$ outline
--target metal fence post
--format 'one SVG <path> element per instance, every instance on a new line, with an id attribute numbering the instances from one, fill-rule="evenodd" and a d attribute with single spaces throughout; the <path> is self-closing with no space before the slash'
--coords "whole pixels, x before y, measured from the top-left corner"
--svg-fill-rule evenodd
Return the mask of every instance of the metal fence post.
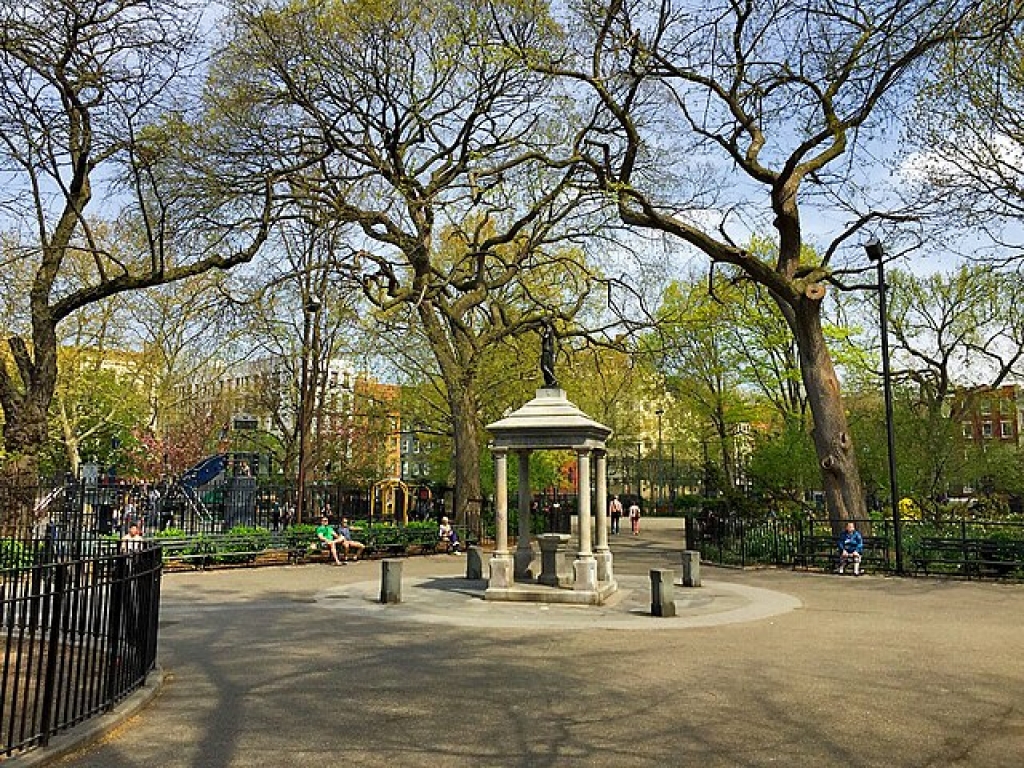
<path id="1" fill-rule="evenodd" d="M 966 520 L 960 520 L 961 536 L 961 554 L 964 574 L 969 581 L 971 578 L 971 570 L 969 561 L 969 557 L 967 541 L 967 537 Z"/>
<path id="2" fill-rule="evenodd" d="M 67 588 L 67 565 L 61 563 L 56 568 L 51 604 L 49 633 L 43 691 L 40 730 L 40 744 L 44 747 L 48 745 L 52 728 L 54 699 L 58 682 L 57 673 L 58 652 L 62 630 L 64 600 Z"/>
<path id="3" fill-rule="evenodd" d="M 105 708 L 108 712 L 113 709 L 115 700 L 115 691 L 119 669 L 121 638 L 122 614 L 123 609 L 126 565 L 127 555 L 120 554 L 113 557 L 114 577 L 111 586 L 111 598 L 109 609 L 106 638 L 107 673 L 105 687 Z"/>
<path id="4" fill-rule="evenodd" d="M 744 519 L 740 517 L 739 522 L 740 550 L 740 564 L 741 568 L 746 566 L 746 546 L 745 523 Z"/>

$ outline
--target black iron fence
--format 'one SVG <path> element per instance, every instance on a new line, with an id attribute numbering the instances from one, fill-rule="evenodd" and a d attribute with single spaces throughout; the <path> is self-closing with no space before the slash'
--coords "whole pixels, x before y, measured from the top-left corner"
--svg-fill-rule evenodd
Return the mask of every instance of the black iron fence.
<path id="1" fill-rule="evenodd" d="M 262 484 L 252 477 L 224 477 L 196 489 L 179 484 L 126 482 L 101 478 L 95 483 L 69 477 L 65 479 L 43 480 L 29 486 L 14 486 L 0 482 L 0 514 L 5 522 L 27 521 L 36 536 L 66 541 L 79 538 L 122 534 L 132 522 L 138 522 L 148 534 L 171 527 L 190 534 L 226 532 L 235 526 L 258 526 L 271 530 L 282 530 L 295 522 L 295 486 Z M 365 520 L 370 516 L 370 491 L 317 482 L 306 488 L 305 523 L 316 519 L 322 510 L 330 510 L 332 517 Z"/>
<path id="2" fill-rule="evenodd" d="M 941 575 L 968 578 L 997 578 L 1024 579 L 1024 522 L 1010 521 L 966 520 L 935 521 L 902 520 L 900 545 L 904 572 L 908 575 Z M 785 567 L 832 567 L 838 555 L 838 540 L 828 520 L 726 517 L 687 517 L 687 548 L 700 550 L 703 560 L 717 564 L 742 567 L 761 565 Z M 871 570 L 888 573 L 896 572 L 897 546 L 891 520 L 859 520 L 854 523 L 865 539 L 865 555 Z"/>
<path id="3" fill-rule="evenodd" d="M 0 677 L 0 756 L 8 756 L 32 747 L 45 746 L 54 735 L 111 708 L 142 685 L 155 666 L 161 577 L 161 553 L 158 547 L 143 547 L 126 553 L 117 540 L 80 538 L 72 542 L 28 538 L 0 540 L 0 629 L 5 650 L 3 671 Z"/>

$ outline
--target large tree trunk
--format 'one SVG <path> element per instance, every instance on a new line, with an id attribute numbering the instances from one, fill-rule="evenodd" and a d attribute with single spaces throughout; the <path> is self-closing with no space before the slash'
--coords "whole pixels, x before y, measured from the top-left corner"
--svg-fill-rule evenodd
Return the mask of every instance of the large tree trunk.
<path id="1" fill-rule="evenodd" d="M 475 395 L 471 388 L 465 387 L 448 391 L 453 425 L 455 482 L 454 497 L 454 516 L 456 525 L 463 525 L 479 534 L 483 498 L 480 474 L 480 452 L 477 435 L 477 404 Z"/>
<path id="2" fill-rule="evenodd" d="M 790 321 L 798 346 L 801 372 L 814 423 L 813 438 L 821 472 L 828 513 L 834 532 L 838 535 L 846 520 L 866 517 L 866 507 L 852 440 L 850 436 L 839 383 L 821 326 L 820 301 L 803 300 L 795 309 Z"/>
<path id="3" fill-rule="evenodd" d="M 466 339 L 446 333 L 446 323 L 441 321 L 444 311 L 426 299 L 419 304 L 418 311 L 422 326 L 436 360 L 445 384 L 453 434 L 455 488 L 452 514 L 456 525 L 467 526 L 476 533 L 482 533 L 480 526 L 483 498 L 480 474 L 480 454 L 478 440 L 478 404 L 475 388 L 475 365 L 473 345 Z"/>
<path id="4" fill-rule="evenodd" d="M 39 483 L 38 448 L 44 443 L 46 432 L 46 413 L 37 406 L 38 398 L 25 398 L 25 405 L 16 411 L 5 413 L 4 442 L 6 457 L 0 468 L 0 535 L 7 537 L 21 537 L 30 534 L 35 521 L 33 511 Z"/>
<path id="5" fill-rule="evenodd" d="M 0 399 L 4 414 L 3 442 L 6 456 L 0 467 L 0 532 L 5 536 L 28 535 L 33 525 L 33 507 L 38 486 L 38 452 L 47 440 L 47 412 L 56 384 L 56 338 L 50 327 L 34 333 L 35 348 L 31 352 L 19 337 L 12 337 L 8 341 L 16 366 L 15 373 L 5 369 L 0 382 Z M 21 378 L 21 388 L 15 384 L 14 376 Z"/>

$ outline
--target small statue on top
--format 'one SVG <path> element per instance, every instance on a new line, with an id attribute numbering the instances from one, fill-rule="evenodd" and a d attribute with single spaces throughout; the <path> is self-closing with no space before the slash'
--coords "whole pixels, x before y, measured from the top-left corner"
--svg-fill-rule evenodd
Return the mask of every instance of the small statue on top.
<path id="1" fill-rule="evenodd" d="M 544 387 L 550 389 L 558 389 L 559 385 L 554 370 L 557 353 L 557 340 L 554 328 L 549 319 L 545 320 L 543 325 L 541 349 L 541 369 L 544 379 Z"/>

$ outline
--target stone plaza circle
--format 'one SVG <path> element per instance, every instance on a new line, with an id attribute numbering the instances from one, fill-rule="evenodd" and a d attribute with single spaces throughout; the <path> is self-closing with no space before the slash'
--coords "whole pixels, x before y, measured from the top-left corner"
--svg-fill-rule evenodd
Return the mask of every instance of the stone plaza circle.
<path id="1" fill-rule="evenodd" d="M 550 387 L 537 390 L 535 397 L 516 411 L 486 426 L 493 439 L 490 447 L 495 461 L 495 548 L 489 564 L 486 600 L 602 605 L 617 589 L 608 537 L 607 492 L 607 441 L 613 430 L 589 417 L 568 399 L 563 389 Z M 562 534 L 546 534 L 540 537 L 541 573 L 536 575 L 532 569 L 535 555 L 530 533 L 531 493 L 529 482 L 530 453 L 543 450 L 571 450 L 576 453 L 578 485 L 578 524 L 576 557 L 568 570 L 564 563 L 569 536 Z M 508 519 L 508 456 L 514 452 L 518 461 L 518 533 L 516 551 L 509 550 Z M 594 466 L 596 542 L 591 541 L 591 462 Z"/>

